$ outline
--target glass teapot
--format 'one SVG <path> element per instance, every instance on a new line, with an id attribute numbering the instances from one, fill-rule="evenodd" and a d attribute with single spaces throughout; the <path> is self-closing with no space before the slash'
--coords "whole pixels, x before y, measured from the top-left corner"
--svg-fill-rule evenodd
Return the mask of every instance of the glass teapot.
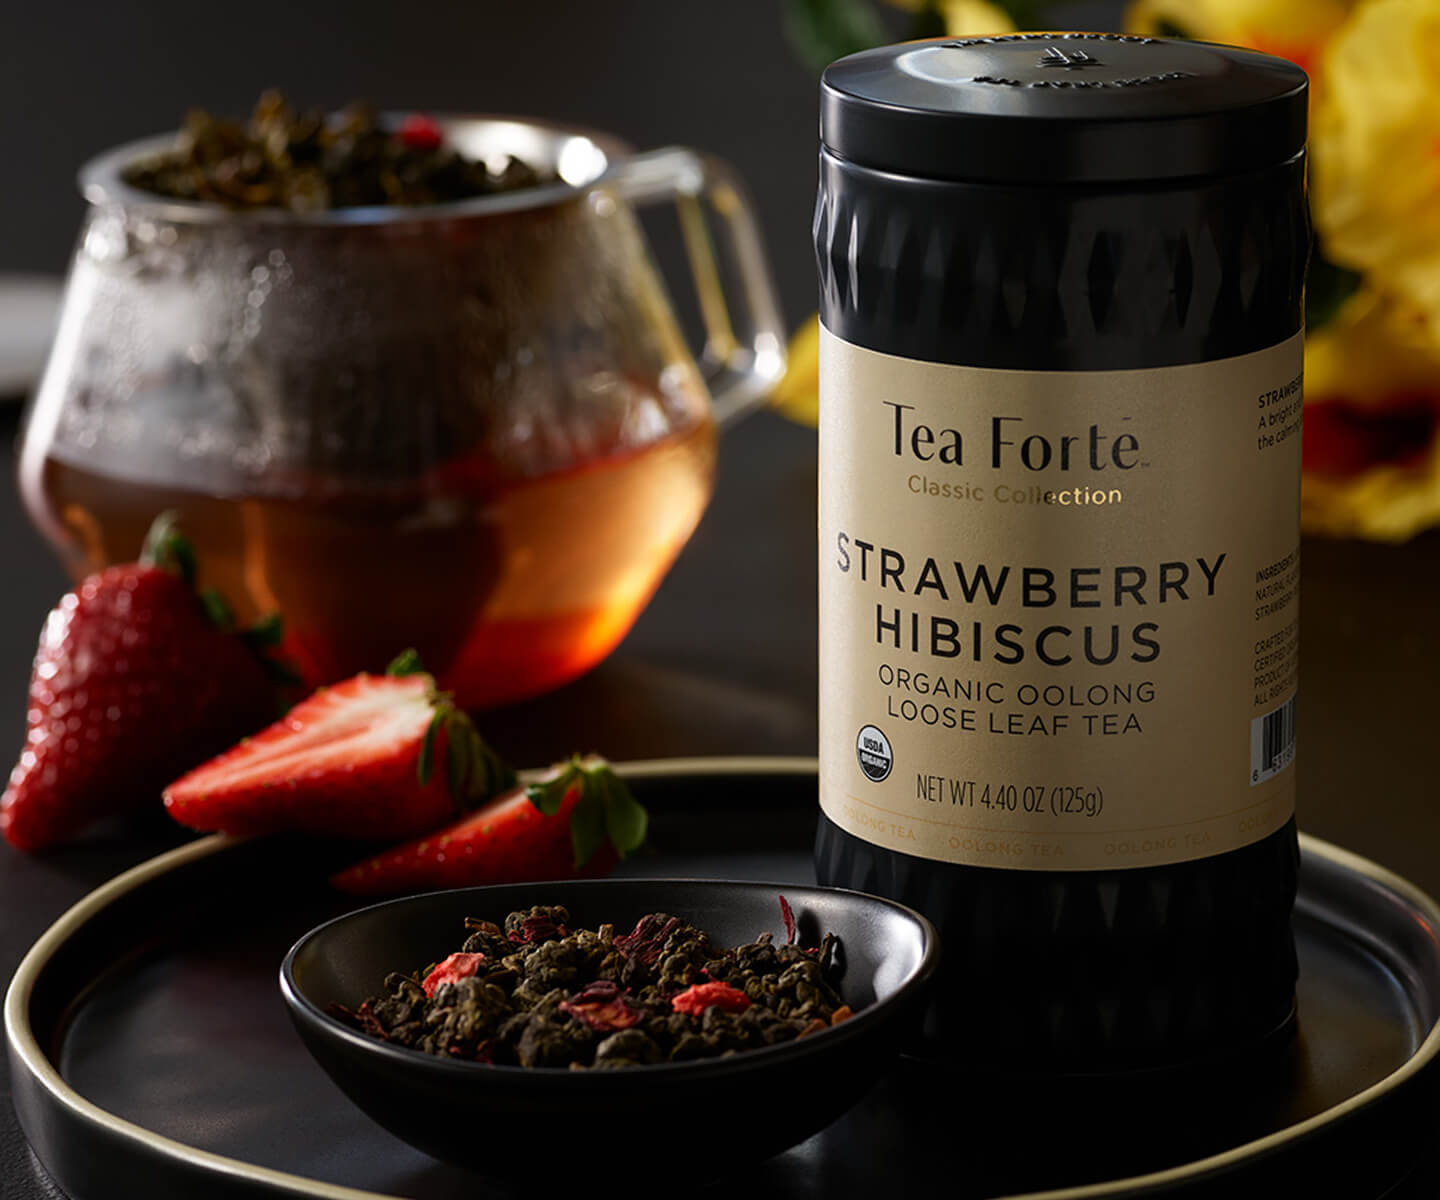
<path id="1" fill-rule="evenodd" d="M 460 152 L 501 166 L 508 155 L 554 172 L 561 183 L 432 207 L 243 212 L 152 196 L 122 182 L 124 167 L 165 147 L 167 138 L 135 143 L 95 159 L 80 174 L 88 210 L 69 278 L 56 342 L 29 415 L 19 466 L 28 511 L 76 577 L 136 556 L 149 523 L 160 510 L 176 509 L 200 556 L 202 586 L 220 588 L 242 620 L 278 610 L 286 621 L 286 653 L 310 685 L 382 667 L 410 644 L 464 706 L 494 705 L 556 687 L 604 658 L 625 635 L 699 520 L 712 488 L 716 425 L 757 402 L 784 372 L 784 328 L 753 215 L 730 169 L 682 147 L 636 155 L 606 136 L 516 120 L 456 117 L 440 122 Z M 668 198 L 676 201 L 708 339 L 698 362 L 687 349 L 633 206 Z"/>

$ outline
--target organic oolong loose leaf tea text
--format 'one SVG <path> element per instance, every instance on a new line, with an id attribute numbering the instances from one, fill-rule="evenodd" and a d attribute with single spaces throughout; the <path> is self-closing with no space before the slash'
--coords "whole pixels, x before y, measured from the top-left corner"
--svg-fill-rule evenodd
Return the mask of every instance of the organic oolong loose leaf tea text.
<path id="1" fill-rule="evenodd" d="M 1303 276 L 1309 243 L 1304 189 L 1307 80 L 1294 64 L 1249 50 L 1120 34 L 1031 33 L 916 42 L 864 52 L 832 64 L 822 82 L 820 183 L 814 228 L 820 279 L 820 882 L 886 894 L 925 911 L 947 947 L 933 1027 L 939 1051 L 1037 1072 L 1109 1072 L 1172 1065 L 1272 1040 L 1292 1029 L 1297 960 L 1289 922 L 1296 889 L 1295 766 Z"/>
<path id="2" fill-rule="evenodd" d="M 844 1021 L 852 1014 L 831 983 L 837 939 L 828 933 L 813 949 L 798 946 L 790 906 L 780 898 L 789 940 L 777 946 L 767 932 L 751 943 L 731 949 L 716 947 L 705 932 L 668 913 L 647 914 L 629 933 L 617 934 L 610 924 L 595 930 L 571 929 L 569 912 L 562 906 L 539 906 L 509 914 L 501 925 L 478 919 L 466 920 L 470 932 L 461 949 L 416 975 L 391 974 L 384 994 L 366 1000 L 356 1011 L 332 1004 L 330 1013 L 355 1028 L 387 1042 L 441 1056 L 526 1067 L 615 1068 L 713 1057 L 804 1038 Z"/>

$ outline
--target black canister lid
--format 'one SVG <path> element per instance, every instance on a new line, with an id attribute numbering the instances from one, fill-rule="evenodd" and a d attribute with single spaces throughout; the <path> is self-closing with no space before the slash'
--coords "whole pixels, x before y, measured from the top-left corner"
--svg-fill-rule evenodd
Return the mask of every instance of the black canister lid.
<path id="1" fill-rule="evenodd" d="M 822 79 L 821 138 L 833 153 L 863 166 L 915 176 L 984 182 L 1063 183 L 1141 181 L 1239 173 L 1285 161 L 1304 149 L 1308 84 L 1303 70 L 1286 60 L 1244 49 L 1207 43 L 1107 33 L 1026 33 L 905 43 L 854 54 L 829 65 Z"/>

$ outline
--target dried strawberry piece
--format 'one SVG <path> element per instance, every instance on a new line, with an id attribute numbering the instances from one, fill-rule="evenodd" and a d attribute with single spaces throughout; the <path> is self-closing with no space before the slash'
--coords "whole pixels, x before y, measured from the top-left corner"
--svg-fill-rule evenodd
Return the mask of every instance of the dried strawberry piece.
<path id="1" fill-rule="evenodd" d="M 601 980 L 593 982 L 560 1005 L 560 1010 L 576 1018 L 594 1030 L 615 1031 L 635 1026 L 642 1018 L 642 1013 L 632 1006 L 625 993 L 615 982 Z"/>
<path id="2" fill-rule="evenodd" d="M 441 985 L 452 984 L 475 975 L 485 957 L 482 953 L 455 952 L 450 955 L 433 969 L 422 982 L 422 988 L 427 998 L 432 997 Z"/>
<path id="3" fill-rule="evenodd" d="M 444 141 L 443 129 L 430 117 L 422 114 L 411 114 L 404 119 L 398 130 L 398 136 L 405 145 L 416 150 L 433 150 L 439 147 Z"/>
<path id="4" fill-rule="evenodd" d="M 678 1012 L 696 1015 L 711 1007 L 718 1007 L 727 1012 L 737 1013 L 745 1011 L 751 1003 L 745 993 L 725 983 L 719 981 L 693 985 L 671 999 L 672 1008 Z"/>

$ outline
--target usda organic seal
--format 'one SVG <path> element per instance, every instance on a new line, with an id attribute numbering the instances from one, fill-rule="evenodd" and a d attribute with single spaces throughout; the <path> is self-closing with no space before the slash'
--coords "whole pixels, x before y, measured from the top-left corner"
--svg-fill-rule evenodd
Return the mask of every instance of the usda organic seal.
<path id="1" fill-rule="evenodd" d="M 856 747 L 859 766 L 868 779 L 877 783 L 886 779 L 890 773 L 893 765 L 893 755 L 892 748 L 885 734 L 874 725 L 867 725 L 859 731 Z"/>

